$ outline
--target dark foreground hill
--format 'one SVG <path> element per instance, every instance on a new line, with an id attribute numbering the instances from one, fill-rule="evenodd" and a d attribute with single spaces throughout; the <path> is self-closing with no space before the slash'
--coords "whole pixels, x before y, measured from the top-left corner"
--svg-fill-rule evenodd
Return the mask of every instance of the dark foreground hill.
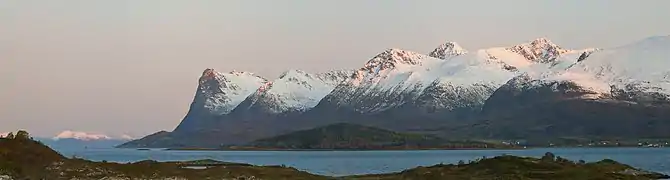
<path id="1" fill-rule="evenodd" d="M 607 159 L 593 163 L 573 162 L 559 157 L 555 157 L 552 153 L 548 153 L 540 159 L 533 158 L 510 156 L 505 155 L 492 158 L 483 158 L 466 164 L 465 163 L 457 165 L 450 164 L 446 165 L 438 165 L 427 167 L 419 167 L 407 170 L 397 173 L 393 173 L 377 175 L 372 175 L 352 176 L 351 179 L 376 180 L 417 179 L 462 179 L 479 180 L 502 179 L 527 180 L 573 180 L 600 179 L 604 180 L 615 179 L 666 179 L 670 176 L 637 170 L 627 165 L 621 164 L 615 161 Z"/>
<path id="2" fill-rule="evenodd" d="M 339 177 L 330 177 L 311 174 L 287 167 L 277 166 L 256 166 L 245 164 L 223 162 L 212 160 L 205 160 L 174 162 L 158 162 L 149 160 L 126 164 L 88 161 L 82 159 L 66 158 L 39 142 L 33 140 L 24 132 L 20 136 L 9 138 L 0 138 L 0 179 L 23 179 L 27 180 L 48 179 L 198 179 L 307 179 L 313 180 L 326 179 L 387 179 L 391 180 L 414 179 L 558 179 L 619 179 L 644 180 L 670 178 L 670 176 L 641 170 L 610 160 L 588 163 L 582 162 L 576 163 L 547 153 L 542 159 L 510 156 L 501 156 L 488 159 L 484 158 L 467 164 L 462 162 L 457 165 L 437 165 L 429 167 L 419 167 L 396 173 Z M 195 166 L 206 167 L 205 169 L 196 169 L 186 168 Z"/>
<path id="3" fill-rule="evenodd" d="M 7 178 L 13 179 L 30 180 L 46 179 L 50 180 L 71 179 L 159 179 L 265 179 L 327 179 L 322 176 L 314 175 L 291 168 L 276 166 L 256 166 L 245 164 L 220 162 L 212 160 L 204 160 L 181 162 L 158 162 L 148 160 L 125 164 L 104 162 L 95 162 L 82 159 L 66 158 L 40 142 L 32 140 L 29 136 L 18 136 L 14 138 L 0 138 L 0 179 Z M 204 166 L 210 167 L 205 169 L 191 169 L 186 167 Z"/>

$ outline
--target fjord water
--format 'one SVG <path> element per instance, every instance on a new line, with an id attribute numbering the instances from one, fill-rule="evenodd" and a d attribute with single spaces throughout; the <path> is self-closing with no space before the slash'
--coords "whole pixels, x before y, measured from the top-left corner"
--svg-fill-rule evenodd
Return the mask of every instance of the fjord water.
<path id="1" fill-rule="evenodd" d="M 155 150 L 143 151 L 132 149 L 91 149 L 69 148 L 54 148 L 67 157 L 75 156 L 95 161 L 126 162 L 131 162 L 149 159 L 160 161 L 195 160 L 200 159 L 212 159 L 224 161 L 246 163 L 258 165 L 285 165 L 316 174 L 338 176 L 361 174 L 397 172 L 418 166 L 429 166 L 441 163 L 456 163 L 460 160 L 467 161 L 486 156 L 491 157 L 505 154 L 521 156 L 531 156 L 540 157 L 546 152 L 551 152 L 557 155 L 573 160 L 597 161 L 608 158 L 639 168 L 663 173 L 670 174 L 670 148 L 548 148 L 513 150 L 432 150 L 410 151 L 173 151 Z"/>

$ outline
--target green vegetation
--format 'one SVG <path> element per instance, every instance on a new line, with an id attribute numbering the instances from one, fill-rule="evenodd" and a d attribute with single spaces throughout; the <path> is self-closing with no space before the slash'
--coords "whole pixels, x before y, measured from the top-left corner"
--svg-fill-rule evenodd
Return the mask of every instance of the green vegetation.
<path id="1" fill-rule="evenodd" d="M 626 179 L 630 180 L 665 179 L 670 178 L 670 176 L 636 169 L 609 159 L 591 163 L 586 163 L 582 161 L 576 163 L 560 157 L 557 157 L 551 153 L 547 153 L 543 158 L 533 158 L 509 156 L 500 156 L 492 158 L 483 158 L 467 164 L 463 163 L 456 165 L 451 164 L 447 165 L 437 165 L 429 167 L 419 167 L 397 173 L 384 174 L 380 175 L 369 175 L 355 176 L 347 177 L 352 179 L 373 180 L 429 179 L 463 179 L 478 180 L 501 179 L 528 180 L 565 180 L 610 179 Z"/>
<path id="2" fill-rule="evenodd" d="M 294 150 L 302 150 L 306 149 L 311 150 L 373 150 L 412 149 L 471 149 L 494 148 L 513 148 L 510 146 L 506 146 L 476 141 L 462 140 L 464 141 L 449 141 L 435 136 L 422 134 L 401 133 L 383 129 L 353 124 L 339 123 L 306 130 L 298 131 L 269 138 L 261 139 L 252 142 L 244 146 L 234 146 L 224 147 L 224 149 L 233 149 L 237 150 L 248 149 L 255 150 L 264 149 L 283 150 L 281 149 Z"/>
<path id="3" fill-rule="evenodd" d="M 28 180 L 47 179 L 273 179 L 307 179 L 311 180 L 328 179 L 384 179 L 388 180 L 417 179 L 554 179 L 578 180 L 583 179 L 621 179 L 638 180 L 661 179 L 670 177 L 662 174 L 644 171 L 608 159 L 597 162 L 587 163 L 583 161 L 575 162 L 547 153 L 543 158 L 535 158 L 508 156 L 500 156 L 492 158 L 484 158 L 467 163 L 461 161 L 456 165 L 451 164 L 447 165 L 442 164 L 429 167 L 419 167 L 396 173 L 339 177 L 331 177 L 315 175 L 284 166 L 257 166 L 246 164 L 224 162 L 208 159 L 191 161 L 169 162 L 158 162 L 148 160 L 124 164 L 117 163 L 97 162 L 74 158 L 66 158 L 39 142 L 32 140 L 27 132 L 21 132 L 9 138 L 0 138 L 0 179 L 24 179 Z M 190 167 L 204 167 L 204 169 L 194 169 Z"/>

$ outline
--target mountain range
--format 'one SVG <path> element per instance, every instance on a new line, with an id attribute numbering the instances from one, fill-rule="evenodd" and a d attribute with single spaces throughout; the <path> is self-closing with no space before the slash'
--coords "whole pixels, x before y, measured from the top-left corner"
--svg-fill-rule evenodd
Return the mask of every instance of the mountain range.
<path id="1" fill-rule="evenodd" d="M 276 79 L 271 80 L 246 72 L 221 73 L 207 68 L 200 78 L 194 99 L 184 119 L 172 132 L 163 131 L 124 144 L 118 147 L 213 147 L 225 144 L 238 144 L 299 130 L 337 123 L 354 123 L 404 132 L 417 132 L 455 138 L 525 138 L 579 136 L 616 138 L 650 137 L 670 137 L 670 132 L 663 130 L 670 127 L 670 36 L 655 36 L 615 48 L 566 49 L 545 38 L 540 38 L 521 44 L 468 51 L 453 42 L 443 43 L 427 54 L 392 48 L 373 56 L 361 68 L 320 73 L 309 73 L 298 70 L 289 70 Z"/>

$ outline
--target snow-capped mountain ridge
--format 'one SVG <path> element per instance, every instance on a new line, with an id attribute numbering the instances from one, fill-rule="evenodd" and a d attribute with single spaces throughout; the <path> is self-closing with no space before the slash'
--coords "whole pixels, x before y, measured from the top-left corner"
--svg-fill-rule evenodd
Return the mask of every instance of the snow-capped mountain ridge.
<path id="1" fill-rule="evenodd" d="M 544 72 L 535 74 L 528 74 L 525 83 L 518 83 L 519 88 L 531 88 L 548 84 L 555 82 L 569 82 L 574 83 L 585 90 L 590 91 L 597 95 L 588 98 L 596 98 L 609 97 L 613 92 L 624 91 L 631 93 L 635 92 L 644 93 L 657 93 L 670 95 L 670 62 L 667 61 L 670 56 L 670 36 L 656 36 L 622 46 L 608 49 L 590 49 L 584 50 L 576 60 L 559 62 L 558 60 L 554 65 L 554 70 Z"/>
<path id="2" fill-rule="evenodd" d="M 240 109 L 246 109 L 257 108 L 264 112 L 269 113 L 303 112 L 317 105 L 320 100 L 329 93 L 336 86 L 345 79 L 350 76 L 351 71 L 346 71 L 338 70 L 315 74 L 311 74 L 300 70 L 290 70 L 281 74 L 278 79 L 268 82 L 245 100 L 241 105 Z"/>
<path id="3" fill-rule="evenodd" d="M 670 36 L 659 36 L 616 48 L 571 50 L 561 47 L 542 37 L 522 44 L 466 51 L 452 41 L 443 44 L 431 51 L 430 56 L 399 49 L 388 49 L 363 62 L 363 66 L 352 71 L 335 71 L 323 73 L 309 73 L 298 70 L 290 70 L 270 81 L 261 81 L 241 103 L 229 103 L 234 109 L 227 114 L 207 113 L 206 117 L 199 113 L 189 113 L 180 126 L 193 131 L 176 131 L 167 138 L 179 137 L 186 143 L 190 143 L 191 137 L 180 137 L 190 132 L 207 132 L 201 139 L 213 136 L 227 139 L 202 140 L 215 147 L 222 143 L 236 143 L 323 124 L 345 121 L 355 123 L 359 122 L 400 131 L 420 131 L 440 126 L 448 127 L 450 123 L 477 123 L 483 119 L 494 121 L 502 119 L 502 134 L 506 133 L 506 122 L 518 119 L 536 122 L 532 127 L 544 127 L 547 123 L 562 122 L 560 118 L 567 117 L 578 119 L 565 123 L 568 130 L 572 122 L 588 121 L 594 117 L 606 117 L 610 110 L 617 111 L 616 117 L 626 123 L 625 119 L 662 120 L 670 117 L 664 106 L 670 107 L 670 62 Z M 231 80 L 233 76 L 243 76 L 232 72 L 224 75 L 209 75 L 200 83 L 204 88 L 212 80 L 214 85 L 209 91 L 226 96 L 233 93 L 223 92 L 230 89 L 239 90 L 234 84 L 244 84 Z M 586 125 L 595 127 L 587 130 L 603 127 L 599 120 Z M 615 136 L 620 126 L 609 126 Z M 644 109 L 661 104 L 657 109 Z M 514 129 L 524 133 L 526 129 Z"/>
<path id="4" fill-rule="evenodd" d="M 492 48 L 478 50 L 471 54 L 454 42 L 447 42 L 434 49 L 429 56 L 414 52 L 393 48 L 388 49 L 376 55 L 366 62 L 363 67 L 352 73 L 348 71 L 346 76 L 331 73 L 328 80 L 324 74 L 312 74 L 299 70 L 289 70 L 281 74 L 277 80 L 269 81 L 252 73 L 235 71 L 228 73 L 219 73 L 211 69 L 205 70 L 201 78 L 199 92 L 207 98 L 203 106 L 212 113 L 221 115 L 229 113 L 245 100 L 252 101 L 241 108 L 250 108 L 260 101 L 264 101 L 266 111 L 277 113 L 292 111 L 304 111 L 313 107 L 324 97 L 340 84 L 343 88 L 360 87 L 361 91 L 379 94 L 404 94 L 402 98 L 416 98 L 427 87 L 435 83 L 447 86 L 471 86 L 475 84 L 483 85 L 487 87 L 494 87 L 504 83 L 503 79 L 508 79 L 521 72 L 535 71 L 533 64 L 552 62 L 563 55 L 573 51 L 563 49 L 546 38 L 539 38 L 530 42 L 505 48 Z M 482 82 L 474 78 L 484 74 L 495 74 L 489 77 L 482 77 Z M 413 92 L 411 96 L 402 92 Z M 462 76 L 458 74 L 466 74 L 471 77 Z M 477 72 L 482 74 L 472 74 Z"/>
<path id="5" fill-rule="evenodd" d="M 550 71 L 551 64 L 557 60 L 576 61 L 582 52 L 564 49 L 545 38 L 539 38 L 529 42 L 509 47 L 498 47 L 482 49 L 469 53 L 452 41 L 441 45 L 431 52 L 431 56 L 427 57 L 414 52 L 395 49 L 381 53 L 369 61 L 348 80 L 336 88 L 325 99 L 324 103 L 333 103 L 339 106 L 351 108 L 355 111 L 363 113 L 372 113 L 387 110 L 397 106 L 409 104 L 419 104 L 431 106 L 440 106 L 437 108 L 451 109 L 464 106 L 458 102 L 467 102 L 474 107 L 483 104 L 485 99 L 492 94 L 494 90 L 506 83 L 509 79 L 524 73 L 538 73 Z M 453 97 L 453 96 L 468 97 L 467 99 Z M 387 65 L 379 62 L 391 62 Z M 567 55 L 578 55 L 573 57 Z"/>

